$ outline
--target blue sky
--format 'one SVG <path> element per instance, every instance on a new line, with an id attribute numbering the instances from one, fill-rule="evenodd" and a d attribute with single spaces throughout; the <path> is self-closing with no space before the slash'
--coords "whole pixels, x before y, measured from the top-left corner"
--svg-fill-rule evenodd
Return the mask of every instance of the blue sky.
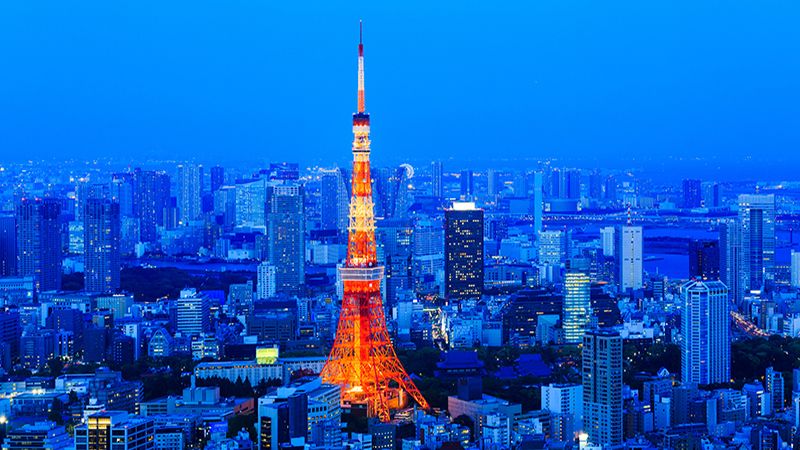
<path id="1" fill-rule="evenodd" d="M 355 107 L 357 26 L 359 18 L 364 18 L 368 108 L 373 118 L 373 151 L 379 163 L 433 159 L 488 160 L 502 154 L 510 160 L 543 156 L 612 165 L 647 159 L 706 158 L 739 161 L 749 157 L 798 163 L 800 158 L 800 6 L 797 1 L 592 1 L 546 0 L 510 2 L 460 1 L 347 2 L 203 1 L 75 1 L 8 0 L 0 4 L 0 156 L 5 160 L 49 158 L 53 156 L 180 159 L 195 158 L 203 161 L 278 160 L 331 163 L 349 160 L 350 115 Z"/>

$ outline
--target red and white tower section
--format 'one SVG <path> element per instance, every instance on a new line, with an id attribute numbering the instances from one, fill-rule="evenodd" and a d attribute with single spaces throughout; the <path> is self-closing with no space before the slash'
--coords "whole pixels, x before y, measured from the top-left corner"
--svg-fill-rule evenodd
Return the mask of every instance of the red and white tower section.
<path id="1" fill-rule="evenodd" d="M 378 265 L 376 249 L 375 224 L 370 165 L 370 117 L 365 108 L 364 69 L 363 43 L 360 30 L 358 53 L 358 92 L 357 111 L 353 116 L 353 156 L 352 191 L 349 212 L 348 241 L 347 259 L 340 271 L 344 289 L 337 331 L 331 352 L 321 374 L 324 382 L 342 386 L 342 405 L 347 406 L 366 403 L 368 414 L 385 422 L 390 420 L 390 411 L 405 404 L 407 393 L 422 409 L 429 409 L 428 404 L 402 366 L 396 354 L 387 329 L 380 287 L 385 268 Z"/>

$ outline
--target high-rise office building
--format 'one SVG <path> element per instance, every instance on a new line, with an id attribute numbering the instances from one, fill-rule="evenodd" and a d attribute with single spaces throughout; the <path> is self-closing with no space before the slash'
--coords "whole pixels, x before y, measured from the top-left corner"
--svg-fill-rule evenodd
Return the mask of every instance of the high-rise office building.
<path id="1" fill-rule="evenodd" d="M 75 450 L 155 450 L 154 429 L 154 423 L 153 418 L 134 416 L 125 411 L 108 411 L 104 410 L 91 414 L 86 418 L 86 422 L 74 429 L 74 435 Z"/>
<path id="2" fill-rule="evenodd" d="M 565 262 L 567 257 L 568 245 L 568 240 L 567 233 L 562 230 L 546 230 L 538 233 L 538 259 L 539 263 L 554 266 L 558 266 Z"/>
<path id="3" fill-rule="evenodd" d="M 763 287 L 765 277 L 770 276 L 774 265 L 775 249 L 775 199 L 773 194 L 761 195 L 741 194 L 738 198 L 742 256 L 740 260 L 741 267 L 739 271 L 742 289 L 746 292 L 750 290 L 757 290 Z"/>
<path id="4" fill-rule="evenodd" d="M 165 213 L 170 197 L 170 178 L 165 172 L 157 171 L 144 171 L 138 168 L 134 172 L 134 185 L 133 210 L 134 216 L 140 219 L 140 231 L 139 235 L 142 242 L 153 243 L 158 241 L 158 226 L 165 226 Z"/>
<path id="5" fill-rule="evenodd" d="M 117 292 L 120 287 L 120 272 L 121 268 L 120 245 L 120 203 L 106 199 L 98 199 L 94 198 L 86 200 L 84 215 L 84 228 L 85 290 L 89 292 L 98 293 Z"/>
<path id="6" fill-rule="evenodd" d="M 622 352 L 622 339 L 618 332 L 608 329 L 599 329 L 587 332 L 583 337 L 582 370 L 584 429 L 588 435 L 588 439 L 591 444 L 610 447 L 622 444 L 623 434 L 623 406 L 622 389 L 623 385 Z"/>
<path id="7" fill-rule="evenodd" d="M 720 259 L 720 279 L 729 289 L 730 298 L 738 303 L 743 299 L 744 291 L 742 284 L 743 278 L 740 274 L 739 271 L 742 266 L 742 252 L 741 237 L 742 239 L 741 227 L 737 221 L 728 221 L 720 224 L 719 233 Z"/>
<path id="8" fill-rule="evenodd" d="M 0 347 L 2 350 L 2 356 L 0 363 L 4 369 L 9 370 L 12 363 L 20 354 L 20 345 L 22 330 L 22 325 L 19 312 L 6 311 L 0 311 Z"/>
<path id="9" fill-rule="evenodd" d="M 276 267 L 267 262 L 263 262 L 259 264 L 257 271 L 257 291 L 259 299 L 266 299 L 274 297 L 276 294 Z"/>
<path id="10" fill-rule="evenodd" d="M 36 288 L 41 291 L 56 290 L 61 289 L 62 271 L 62 259 L 63 253 L 61 231 L 61 204 L 59 200 L 50 198 L 38 199 L 22 199 L 18 205 L 16 218 L 17 228 L 17 242 L 18 262 L 17 271 L 18 275 L 24 277 L 29 276 L 33 277 Z"/>
<path id="11" fill-rule="evenodd" d="M 583 405 L 583 386 L 580 384 L 556 384 L 552 383 L 541 387 L 541 407 L 560 418 L 557 422 L 560 426 L 556 427 L 551 426 L 551 433 L 555 441 L 567 442 L 571 442 L 576 438 L 576 434 L 582 429 Z"/>
<path id="12" fill-rule="evenodd" d="M 581 171 L 578 169 L 570 169 L 565 171 L 565 176 L 563 177 L 564 183 L 564 187 L 563 191 L 565 195 L 565 198 L 572 199 L 580 199 L 581 195 Z"/>
<path id="13" fill-rule="evenodd" d="M 53 330 L 43 329 L 25 333 L 20 339 L 20 353 L 22 365 L 27 369 L 38 370 L 42 368 L 47 362 L 55 357 L 56 351 L 56 334 Z"/>
<path id="14" fill-rule="evenodd" d="M 0 277 L 8 277 L 16 275 L 17 269 L 17 247 L 16 224 L 16 218 L 10 214 L 8 215 L 0 215 Z"/>
<path id="15" fill-rule="evenodd" d="M 474 187 L 474 179 L 472 170 L 462 170 L 460 174 L 460 192 L 462 200 L 468 200 L 472 199 L 475 194 Z"/>
<path id="16" fill-rule="evenodd" d="M 710 208 L 716 208 L 721 205 L 721 201 L 719 184 L 715 182 L 708 182 L 702 184 L 703 198 L 703 202 L 705 207 Z"/>
<path id="17" fill-rule="evenodd" d="M 209 299 L 204 295 L 199 293 L 194 289 L 189 288 L 181 290 L 179 298 L 176 301 L 176 330 L 186 335 L 198 335 L 210 331 L 211 327 Z"/>
<path id="18" fill-rule="evenodd" d="M 563 181 L 564 175 L 561 169 L 553 167 L 549 175 L 548 192 L 548 197 L 552 199 L 561 198 L 564 196 L 563 189 L 564 182 Z"/>
<path id="19" fill-rule="evenodd" d="M 408 209 L 411 205 L 413 201 L 411 187 L 411 180 L 413 179 L 414 171 L 413 167 L 408 164 L 401 164 L 400 166 L 392 170 L 386 184 L 388 197 L 385 201 L 386 208 L 384 211 L 384 217 L 399 218 L 408 218 Z"/>
<path id="20" fill-rule="evenodd" d="M 445 288 L 446 296 L 450 298 L 458 298 L 479 297 L 483 294 L 484 268 L 483 237 L 484 227 L 484 217 L 483 210 L 475 207 L 475 203 L 467 202 L 455 202 L 452 208 L 445 210 Z"/>
<path id="21" fill-rule="evenodd" d="M 487 192 L 490 197 L 494 197 L 500 192 L 502 188 L 500 178 L 500 173 L 493 169 L 487 169 Z"/>
<path id="22" fill-rule="evenodd" d="M 279 388 L 275 393 L 264 396 L 258 400 L 258 420 L 256 425 L 258 437 L 258 450 L 268 450 L 284 448 L 293 448 L 302 447 L 308 435 L 308 394 L 304 392 L 298 392 L 290 388 Z"/>
<path id="23" fill-rule="evenodd" d="M 576 344 L 580 343 L 587 328 L 592 311 L 591 307 L 590 290 L 590 278 L 586 273 L 575 271 L 570 271 L 565 274 L 563 293 L 564 296 L 562 321 L 564 333 L 564 341 L 569 344 Z"/>
<path id="24" fill-rule="evenodd" d="M 134 217 L 134 203 L 135 187 L 134 172 L 123 172 L 112 174 L 112 179 L 110 187 L 110 192 L 109 199 L 115 199 L 120 205 L 120 215 L 123 217 Z"/>
<path id="25" fill-rule="evenodd" d="M 412 269 L 416 292 L 432 292 L 436 290 L 437 280 L 441 282 L 444 277 L 444 232 L 442 222 L 430 220 L 418 220 L 414 222 L 413 236 Z"/>
<path id="26" fill-rule="evenodd" d="M 433 161 L 431 164 L 431 176 L 432 194 L 435 198 L 440 199 L 444 197 L 443 174 L 443 164 L 439 161 Z"/>
<path id="27" fill-rule="evenodd" d="M 616 231 L 616 244 L 614 253 L 617 263 L 619 286 L 621 291 L 641 289 L 643 285 L 643 238 L 642 227 L 638 226 L 625 225 L 619 227 Z"/>
<path id="28" fill-rule="evenodd" d="M 217 165 L 210 169 L 210 183 L 211 193 L 215 192 L 225 185 L 225 171 L 223 167 Z"/>
<path id="29" fill-rule="evenodd" d="M 682 382 L 689 384 L 699 384 L 724 383 L 730 380 L 729 295 L 727 287 L 721 281 L 705 281 L 697 279 L 688 282 L 681 287 L 682 306 L 681 317 L 681 364 Z"/>
<path id="30" fill-rule="evenodd" d="M 305 230 L 303 186 L 295 183 L 288 183 L 268 186 L 267 201 L 267 234 L 270 263 L 276 267 L 276 288 L 278 292 L 290 294 L 300 294 L 305 282 L 305 241 L 304 234 Z"/>
<path id="31" fill-rule="evenodd" d="M 701 187 L 701 181 L 696 179 L 684 179 L 682 184 L 683 198 L 683 204 L 684 208 L 696 208 L 702 206 L 703 202 L 703 199 Z"/>
<path id="32" fill-rule="evenodd" d="M 689 275 L 692 279 L 697 277 L 707 280 L 716 280 L 720 279 L 720 249 L 719 242 L 715 240 L 692 240 L 689 245 Z"/>
<path id="33" fill-rule="evenodd" d="M 604 186 L 604 194 L 605 200 L 609 202 L 613 202 L 617 201 L 617 182 L 616 178 L 612 175 L 607 175 Z"/>
<path id="34" fill-rule="evenodd" d="M 790 256 L 790 269 L 791 273 L 790 280 L 791 286 L 795 288 L 800 288 L 800 251 L 792 250 Z"/>
<path id="35" fill-rule="evenodd" d="M 349 193 L 344 175 L 341 169 L 335 168 L 335 169 L 322 171 L 320 179 L 320 227 L 324 230 L 337 230 L 338 233 L 344 234 L 347 228 L 349 209 Z"/>
<path id="36" fill-rule="evenodd" d="M 589 176 L 589 198 L 593 200 L 601 200 L 603 191 L 603 182 L 601 174 L 598 170 L 593 170 Z"/>
<path id="37" fill-rule="evenodd" d="M 771 405 L 771 409 L 773 413 L 783 411 L 784 407 L 785 383 L 783 375 L 780 371 L 777 371 L 771 366 L 765 370 L 765 389 L 770 395 L 772 404 Z"/>
<path id="38" fill-rule="evenodd" d="M 203 165 L 187 164 L 178 165 L 177 193 L 177 197 L 179 217 L 180 222 L 185 225 L 192 221 L 196 220 L 201 216 L 202 212 L 201 202 L 203 187 Z"/>
<path id="39" fill-rule="evenodd" d="M 267 191 L 266 180 L 262 178 L 251 178 L 253 179 L 237 180 L 235 184 L 235 225 L 241 227 L 246 227 L 263 229 L 266 225 L 266 217 Z"/>
<path id="40" fill-rule="evenodd" d="M 615 233 L 616 229 L 611 226 L 600 228 L 601 238 L 601 246 L 604 256 L 610 257 L 614 257 L 615 243 Z"/>
<path id="41" fill-rule="evenodd" d="M 383 264 L 385 268 L 384 284 L 386 289 L 386 297 L 388 301 L 394 301 L 400 292 L 411 289 L 412 283 L 413 225 L 409 219 L 386 219 L 377 221 L 376 234 L 377 245 L 384 250 L 378 257 L 379 263 Z"/>
<path id="42" fill-rule="evenodd" d="M 543 188 L 543 173 L 538 171 L 533 174 L 534 180 L 533 185 L 533 203 L 534 225 L 534 233 L 537 234 L 543 230 L 542 222 L 543 214 L 543 197 L 544 193 Z"/>

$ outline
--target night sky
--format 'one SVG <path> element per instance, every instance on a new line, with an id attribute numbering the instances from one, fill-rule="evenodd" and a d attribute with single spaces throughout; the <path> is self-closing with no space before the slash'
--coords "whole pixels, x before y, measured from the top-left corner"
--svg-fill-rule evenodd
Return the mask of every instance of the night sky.
<path id="1" fill-rule="evenodd" d="M 364 19 L 368 110 L 372 113 L 374 158 L 385 163 L 438 159 L 458 161 L 550 157 L 612 166 L 645 160 L 717 159 L 723 162 L 761 160 L 800 163 L 800 1 L 591 1 L 545 0 L 507 2 L 469 1 L 338 2 L 222 1 L 68 1 L 6 0 L 0 4 L 0 154 L 4 161 L 55 157 L 193 159 L 205 162 L 255 160 L 288 160 L 328 164 L 349 160 L 351 114 L 355 108 L 358 19 Z"/>

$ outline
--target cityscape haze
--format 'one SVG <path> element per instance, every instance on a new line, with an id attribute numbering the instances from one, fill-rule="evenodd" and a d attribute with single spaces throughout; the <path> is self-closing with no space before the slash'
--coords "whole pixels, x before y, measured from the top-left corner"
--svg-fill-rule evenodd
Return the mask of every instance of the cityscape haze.
<path id="1" fill-rule="evenodd" d="M 800 6 L 785 2 L 613 2 L 409 2 L 401 4 L 136 2 L 127 4 L 89 1 L 66 5 L 10 1 L 0 5 L 0 48 L 8 65 L 0 74 L 0 436 L 3 450 L 299 450 L 800 449 L 800 220 L 800 59 Z"/>

